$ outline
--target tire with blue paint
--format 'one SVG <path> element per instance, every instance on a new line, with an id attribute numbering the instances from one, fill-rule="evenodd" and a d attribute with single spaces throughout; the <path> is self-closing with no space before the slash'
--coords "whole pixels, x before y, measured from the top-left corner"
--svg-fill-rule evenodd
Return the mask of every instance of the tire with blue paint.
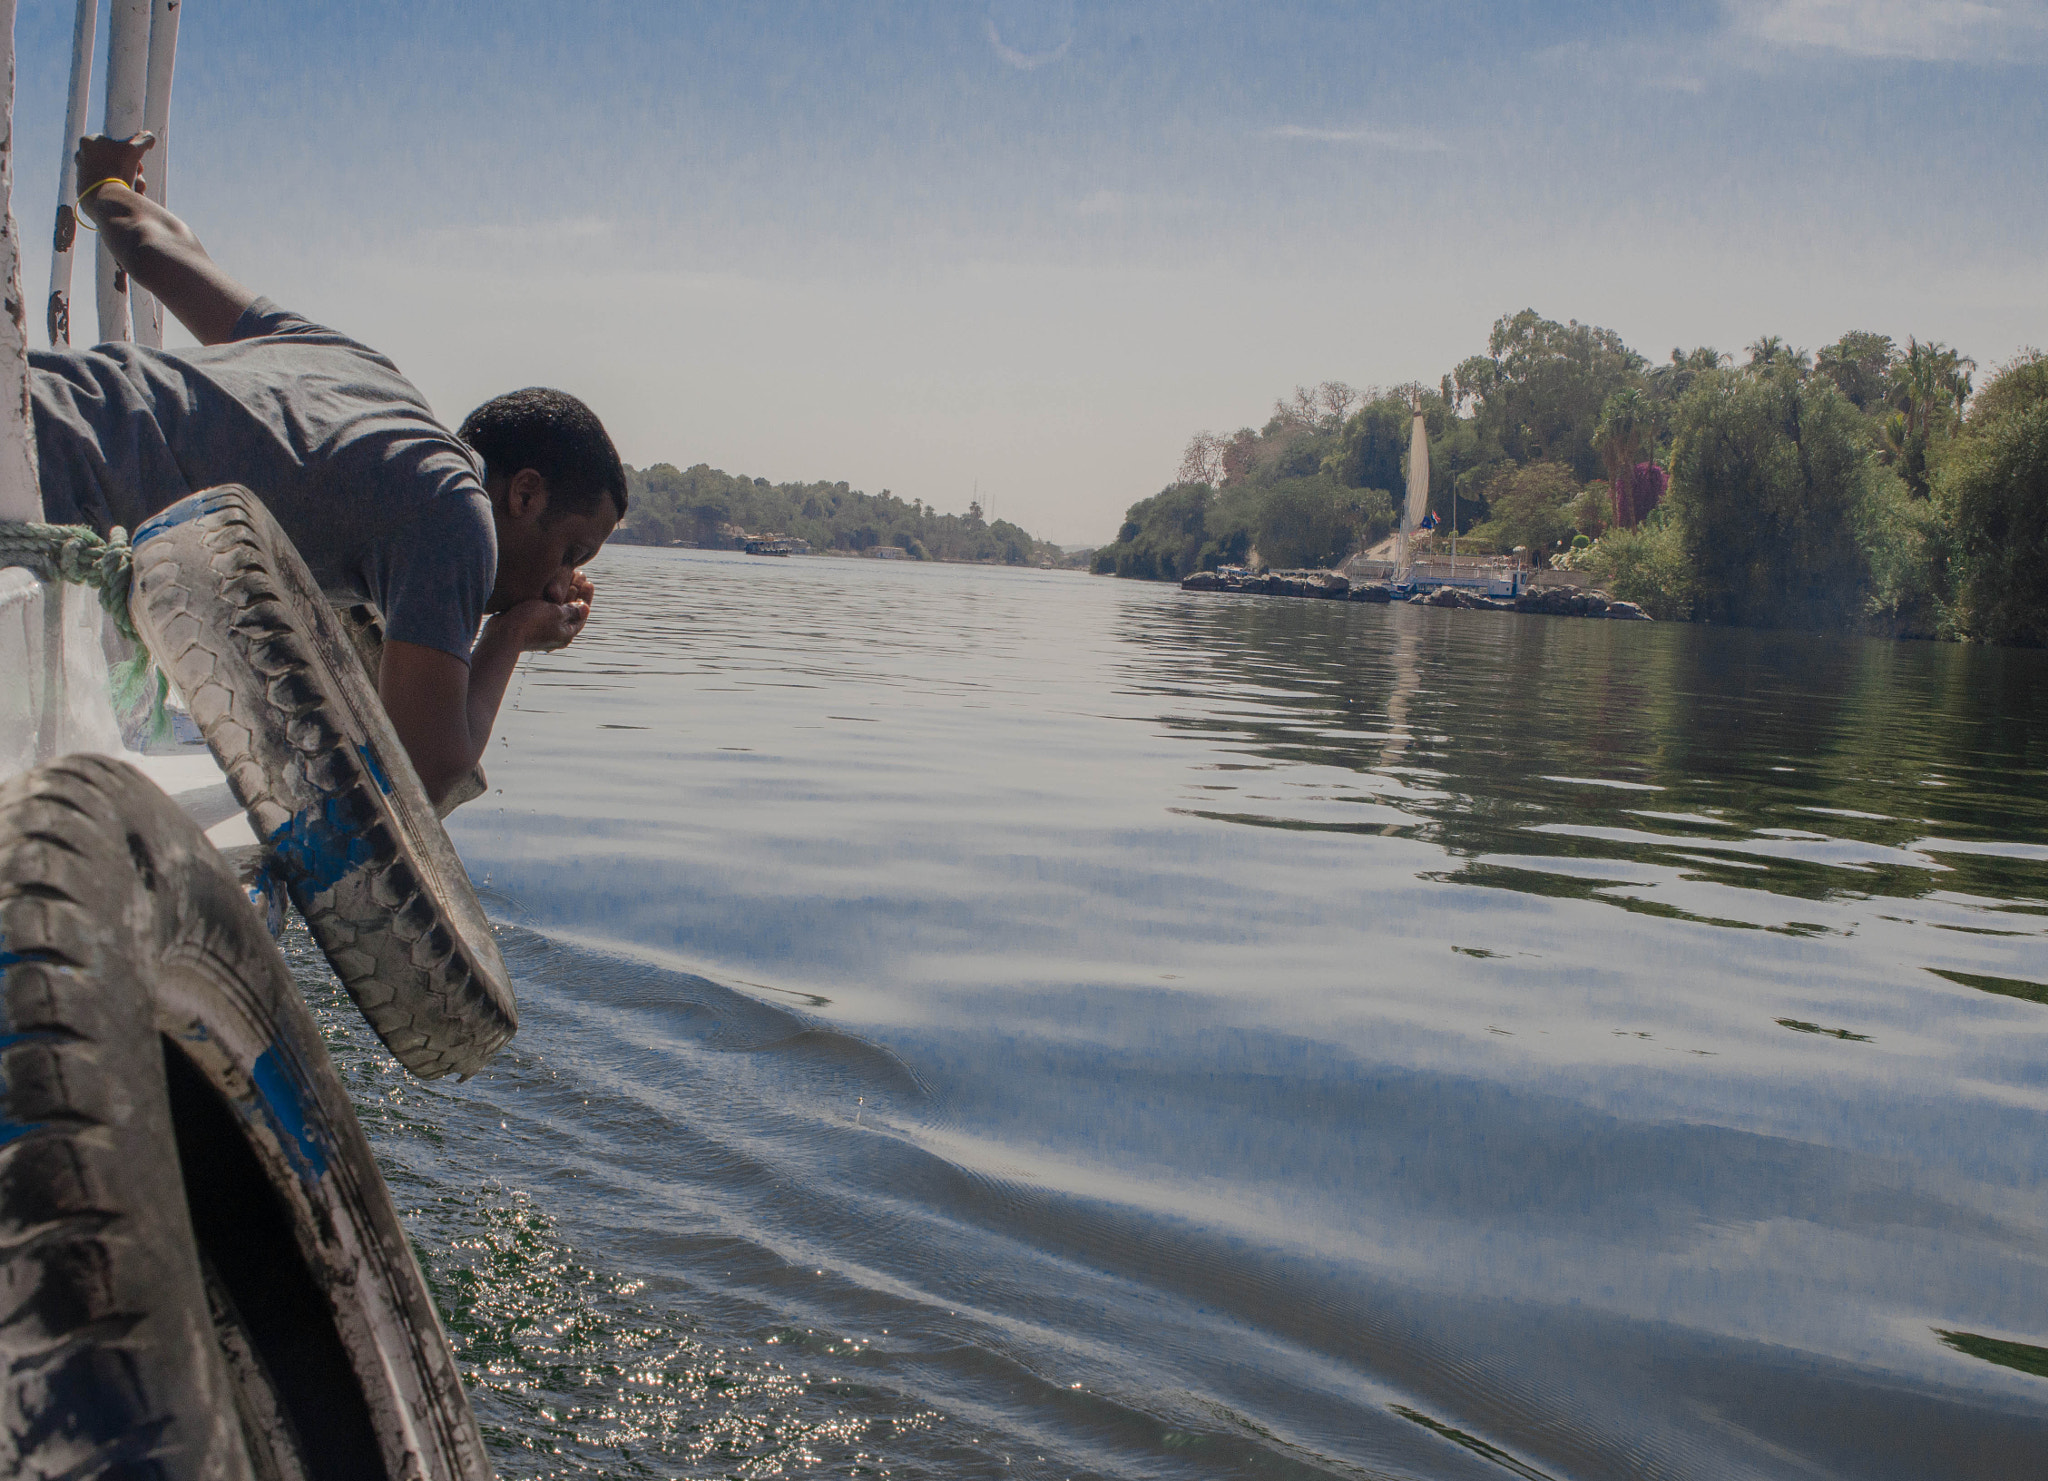
<path id="1" fill-rule="evenodd" d="M 479 1070 L 517 1031 L 516 1005 L 503 961 L 469 880 L 389 722 L 351 642 L 293 546 L 259 499 L 244 489 L 227 485 L 183 499 L 136 529 L 131 614 L 157 660 L 177 686 L 311 932 L 356 1003 L 400 1062 L 424 1079 Z"/>
<path id="2" fill-rule="evenodd" d="M 282 955 L 246 902 L 240 884 L 191 820 L 133 768 L 104 758 L 74 755 L 0 785 L 0 1474 L 27 1478 L 145 1476 L 184 1481 L 352 1478 L 480 1481 L 491 1472 L 445 1336 L 375 1160 Z"/>

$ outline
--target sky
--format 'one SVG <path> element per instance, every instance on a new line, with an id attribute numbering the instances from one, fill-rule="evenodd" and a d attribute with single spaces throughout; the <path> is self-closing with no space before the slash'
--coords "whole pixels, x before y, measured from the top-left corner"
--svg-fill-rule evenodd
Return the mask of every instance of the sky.
<path id="1" fill-rule="evenodd" d="M 1191 433 L 1259 424 L 1296 384 L 1433 382 L 1483 345 L 1494 319 L 1524 308 L 1613 328 L 1652 360 L 1703 342 L 1732 351 L 1767 333 L 1811 349 L 1855 328 L 1944 341 L 1991 367 L 2048 336 L 2048 0 L 1731 0 L 1717 4 L 1337 4 L 966 0 L 945 4 L 762 4 L 186 0 L 173 101 L 168 201 L 245 284 L 390 354 L 451 424 L 488 395 L 536 382 L 575 391 L 599 410 L 628 463 L 703 463 L 776 481 L 829 479 L 961 511 L 977 491 L 991 514 L 1068 545 L 1111 539 L 1126 507 L 1170 482 Z M 16 189 L 30 303 L 45 297 L 73 6 L 22 0 L 17 24 Z M 77 320 L 90 329 L 90 265 L 80 264 Z"/>

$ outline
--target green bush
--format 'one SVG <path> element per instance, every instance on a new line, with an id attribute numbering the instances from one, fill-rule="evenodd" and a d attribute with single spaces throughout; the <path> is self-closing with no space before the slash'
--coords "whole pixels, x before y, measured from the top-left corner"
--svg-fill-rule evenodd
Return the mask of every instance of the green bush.
<path id="1" fill-rule="evenodd" d="M 1875 474 L 1861 517 L 1859 536 L 1869 568 L 1864 625 L 1874 634 L 1897 637 L 1933 637 L 1949 631 L 1939 594 L 1945 529 L 1937 510 L 1929 501 L 1914 498 L 1902 479 L 1884 470 Z"/>
<path id="2" fill-rule="evenodd" d="M 1585 573 L 1592 584 L 1604 589 L 1614 598 L 1634 602 L 1658 620 L 1685 620 L 1693 615 L 1694 595 L 1692 569 L 1686 555 L 1684 536 L 1676 519 L 1660 508 L 1634 529 L 1612 529 L 1571 557 L 1571 568 Z"/>
<path id="3" fill-rule="evenodd" d="M 1999 416 L 1962 437 L 1942 466 L 1937 500 L 1952 529 L 1951 573 L 1956 583 L 1951 617 L 1959 633 L 1979 642 L 2048 646 L 2048 398 Z"/>
<path id="4" fill-rule="evenodd" d="M 1861 624 L 1870 574 L 1863 535 L 1875 472 L 1867 421 L 1829 380 L 1802 377 L 1794 364 L 1780 364 L 1760 372 L 1706 371 L 1678 403 L 1670 502 L 1691 574 L 1695 617 L 1742 625 L 1848 629 Z"/>
<path id="5" fill-rule="evenodd" d="M 1270 482 L 1240 482 L 1219 493 L 1207 484 L 1176 484 L 1130 507 L 1116 541 L 1094 553 L 1094 572 L 1151 580 L 1177 580 L 1194 571 L 1245 562 L 1255 552 L 1266 565 L 1286 568 L 1334 566 L 1358 548 L 1391 532 L 1394 516 L 1390 497 L 1383 490 L 1343 488 L 1323 474 Z"/>
<path id="6" fill-rule="evenodd" d="M 1096 573 L 1151 580 L 1177 580 L 1199 568 L 1200 555 L 1208 542 L 1207 512 L 1216 495 L 1207 484 L 1177 483 L 1130 507 L 1117 541 L 1097 551 L 1093 561 Z"/>
<path id="7" fill-rule="evenodd" d="M 2027 350 L 2000 368 L 1971 403 L 1967 424 L 1973 428 L 1980 428 L 2007 415 L 2048 401 L 2048 356 L 2037 350 Z"/>
<path id="8" fill-rule="evenodd" d="M 1383 396 L 1369 402 L 1346 423 L 1334 449 L 1323 461 L 1322 468 L 1335 482 L 1346 487 L 1387 489 L 1403 485 L 1404 461 L 1410 434 L 1410 417 L 1407 407 L 1396 398 Z"/>
<path id="9" fill-rule="evenodd" d="M 1505 551 L 1525 545 L 1535 558 L 1567 541 L 1578 528 L 1569 511 L 1582 492 L 1581 484 L 1568 465 L 1553 460 L 1522 465 L 1506 464 L 1492 471 L 1483 481 L 1482 496 L 1490 517 L 1470 529 L 1471 538 Z"/>
<path id="10" fill-rule="evenodd" d="M 1284 569 L 1334 567 L 1356 550 L 1385 536 L 1393 527 L 1393 507 L 1386 491 L 1343 488 L 1321 477 L 1286 480 L 1269 489 L 1261 502 L 1256 527 L 1257 553 L 1267 566 Z"/>
<path id="11" fill-rule="evenodd" d="M 1614 503 L 1611 489 L 1605 480 L 1596 480 L 1585 487 L 1570 503 L 1564 511 L 1572 529 L 1590 540 L 1600 538 L 1615 522 Z"/>

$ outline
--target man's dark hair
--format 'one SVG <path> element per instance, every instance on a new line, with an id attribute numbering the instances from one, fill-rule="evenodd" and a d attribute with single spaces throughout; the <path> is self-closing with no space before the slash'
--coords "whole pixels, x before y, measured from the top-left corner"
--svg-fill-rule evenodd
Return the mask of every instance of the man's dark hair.
<path id="1" fill-rule="evenodd" d="M 628 492 L 623 465 L 601 421 L 582 400 L 562 391 L 531 386 L 496 397 L 471 411 L 457 434 L 484 459 L 488 475 L 510 478 L 523 469 L 533 469 L 545 479 L 549 494 L 544 523 L 570 513 L 581 515 L 593 512 L 602 496 L 609 495 L 621 519 L 627 510 Z"/>

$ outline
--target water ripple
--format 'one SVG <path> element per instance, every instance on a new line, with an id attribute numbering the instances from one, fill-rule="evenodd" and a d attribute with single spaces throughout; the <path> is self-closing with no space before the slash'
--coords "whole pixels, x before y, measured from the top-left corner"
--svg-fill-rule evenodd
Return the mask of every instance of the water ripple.
<path id="1" fill-rule="evenodd" d="M 1548 1476 L 2018 1476 L 2047 1452 L 2048 1296 L 2048 984 L 2048 669 L 2040 655 L 1259 598 L 1226 599 L 1056 574 L 623 550 L 603 559 L 597 616 L 576 649 L 527 662 L 490 763 L 494 791 L 453 820 L 518 975 L 524 1027 L 511 1055 L 463 1088 L 406 1083 L 314 968 L 305 967 L 423 1254 L 507 1475 Z"/>

